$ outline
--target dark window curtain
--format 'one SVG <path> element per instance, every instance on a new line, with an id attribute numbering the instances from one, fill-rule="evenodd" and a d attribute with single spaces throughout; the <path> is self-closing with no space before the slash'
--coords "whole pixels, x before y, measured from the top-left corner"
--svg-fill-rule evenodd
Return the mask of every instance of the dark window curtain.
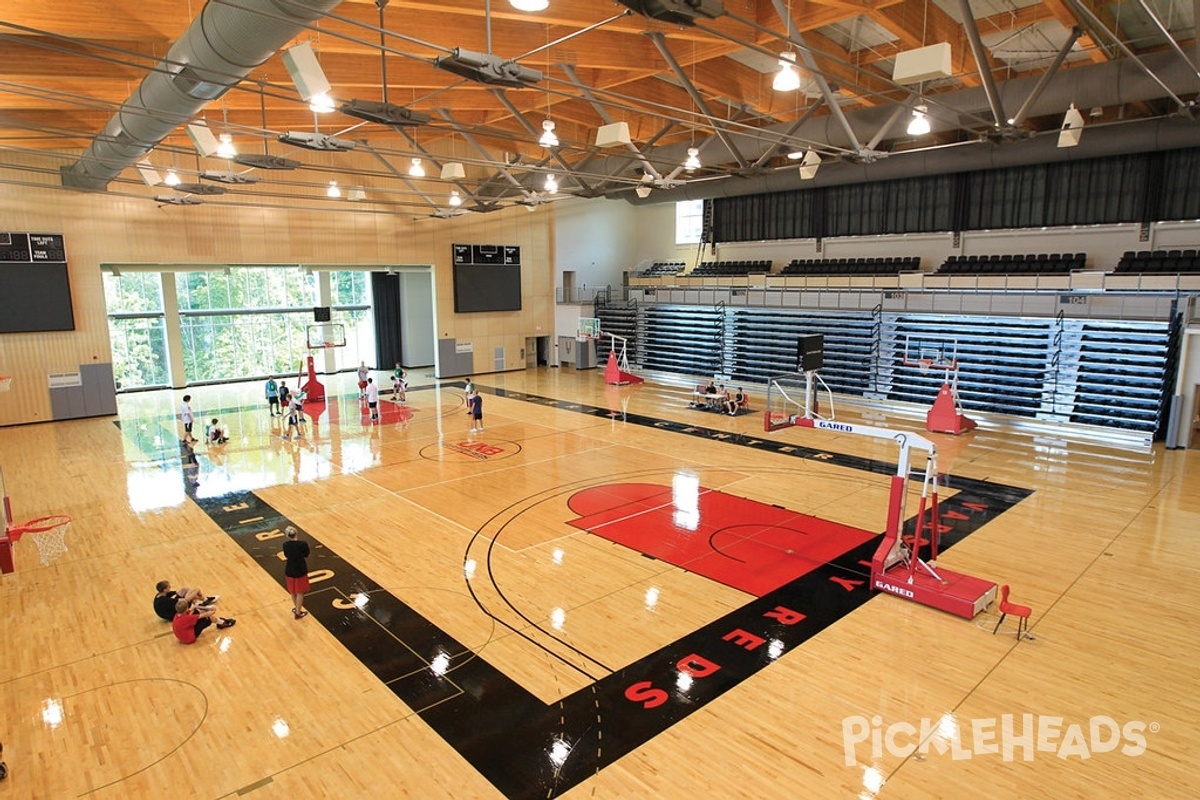
<path id="1" fill-rule="evenodd" d="M 952 230 L 955 181 L 950 174 L 835 187 L 825 190 L 826 236 L 857 236 Z"/>
<path id="2" fill-rule="evenodd" d="M 1148 196 L 1155 205 L 1152 210 L 1157 213 L 1144 221 L 1200 219 L 1200 193 L 1196 189 L 1197 177 L 1200 173 L 1200 149 L 1188 149 L 1158 153 L 1158 171 L 1150 174 Z"/>
<path id="3" fill-rule="evenodd" d="M 1041 225 L 1052 226 L 1130 222 L 1138 222 L 1146 203 L 1146 179 L 1153 157 L 1149 154 L 1133 154 L 1125 157 L 1068 162 L 1048 165 L 1045 189 L 1045 211 Z"/>
<path id="4" fill-rule="evenodd" d="M 924 232 L 1028 228 L 1052 226 L 1200 219 L 1200 192 L 1194 191 L 1195 176 L 1200 173 L 1200 148 L 1012 167 L 989 170 L 717 199 L 712 201 L 714 239 L 716 243 Z"/>
<path id="5" fill-rule="evenodd" d="M 861 231 L 876 232 L 881 225 L 881 212 L 885 194 L 882 183 L 868 183 L 829 187 L 823 190 L 825 195 L 825 236 L 832 237 L 857 235 Z"/>
<path id="6" fill-rule="evenodd" d="M 712 222 L 715 241 L 722 242 L 758 241 L 803 238 L 815 238 L 820 235 L 816 202 L 819 190 L 796 190 L 792 191 L 714 199 L 712 203 Z"/>
<path id="7" fill-rule="evenodd" d="M 1045 187 L 1045 165 L 1036 165 L 975 172 L 970 183 L 970 194 L 966 199 L 966 217 L 963 229 L 1001 229 L 1039 227 L 1043 216 L 1043 199 Z"/>
<path id="8" fill-rule="evenodd" d="M 380 369 L 390 368 L 395 364 L 401 362 L 401 351 L 400 328 L 401 314 L 399 290 L 399 276 L 376 272 L 371 273 L 377 362 L 376 367 Z"/>

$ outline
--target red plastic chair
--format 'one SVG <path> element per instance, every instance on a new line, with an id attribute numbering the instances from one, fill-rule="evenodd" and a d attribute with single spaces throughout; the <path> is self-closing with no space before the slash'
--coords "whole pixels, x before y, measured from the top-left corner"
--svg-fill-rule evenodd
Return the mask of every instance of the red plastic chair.
<path id="1" fill-rule="evenodd" d="M 1019 618 L 1017 634 L 1018 640 L 1023 636 L 1031 640 L 1034 639 L 1028 631 L 1028 619 L 1032 612 L 1030 607 L 1009 602 L 1010 585 L 1001 585 L 999 606 L 1001 616 L 993 632 L 993 636 L 998 631 L 1006 616 L 1010 614 Z"/>

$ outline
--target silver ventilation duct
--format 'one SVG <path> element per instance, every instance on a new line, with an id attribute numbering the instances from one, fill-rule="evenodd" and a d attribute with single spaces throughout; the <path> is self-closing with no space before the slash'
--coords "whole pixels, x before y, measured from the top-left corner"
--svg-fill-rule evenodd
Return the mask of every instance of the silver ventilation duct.
<path id="1" fill-rule="evenodd" d="M 814 180 L 802 182 L 797 169 L 791 167 L 756 176 L 692 180 L 675 188 L 655 189 L 647 199 L 638 199 L 632 191 L 623 194 L 630 203 L 645 204 L 784 191 L 800 188 L 864 182 L 1047 162 L 1067 157 L 1074 159 L 1200 146 L 1200 122 L 1184 114 L 1169 118 L 1085 126 L 1081 143 L 1067 154 L 1056 147 L 1057 131 L 1022 140 L 997 143 L 986 141 L 892 153 L 864 154 L 866 158 L 824 162 Z M 1065 70 L 1054 76 L 1028 116 L 1062 115 L 1072 102 L 1079 108 L 1109 107 L 1164 98 L 1163 88 L 1132 60 L 1126 59 Z M 962 118 L 992 118 L 986 95 L 981 87 L 927 96 L 933 130 L 963 127 Z M 1178 95 L 1193 96 L 1198 88 L 1195 70 L 1171 51 L 1142 56 L 1142 63 Z M 841 150 L 852 147 L 840 125 L 831 117 L 811 119 L 791 134 L 791 141 L 822 143 Z M 845 115 L 861 141 L 869 140 L 892 115 L 895 106 L 884 105 L 852 111 Z M 1012 114 L 1036 87 L 1038 76 L 1009 80 L 999 87 L 1002 104 Z M 759 136 L 732 135 L 746 160 L 755 161 L 772 145 Z M 686 145 L 675 145 L 657 150 L 652 157 L 657 164 L 681 163 Z M 767 129 L 782 136 L 789 126 L 782 125 Z M 899 122 L 889 138 L 902 136 Z"/>
<path id="2" fill-rule="evenodd" d="M 75 164 L 61 168 L 62 185 L 71 188 L 100 191 L 125 168 L 137 161 L 166 138 L 170 133 L 246 77 L 304 29 L 333 10 L 342 0 L 244 0 L 236 6 L 210 1 L 154 69 L 137 88 Z"/>

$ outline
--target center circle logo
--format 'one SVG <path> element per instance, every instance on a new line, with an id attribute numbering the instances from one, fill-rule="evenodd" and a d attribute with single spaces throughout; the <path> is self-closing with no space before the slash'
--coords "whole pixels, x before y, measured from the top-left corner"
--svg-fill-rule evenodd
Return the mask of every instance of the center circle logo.
<path id="1" fill-rule="evenodd" d="M 420 451 L 421 458 L 452 463 L 491 461 L 509 458 L 521 452 L 521 446 L 516 442 L 494 439 L 446 436 L 435 443 L 423 447 Z"/>

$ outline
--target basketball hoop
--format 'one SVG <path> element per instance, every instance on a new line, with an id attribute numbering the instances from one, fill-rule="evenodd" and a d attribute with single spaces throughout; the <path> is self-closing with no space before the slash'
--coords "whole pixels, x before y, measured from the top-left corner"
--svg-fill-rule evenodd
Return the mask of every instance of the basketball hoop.
<path id="1" fill-rule="evenodd" d="M 12 378 L 11 376 L 0 376 L 0 392 L 6 392 L 11 388 Z"/>
<path id="2" fill-rule="evenodd" d="M 67 552 L 65 537 L 72 520 L 69 515 L 58 514 L 40 517 L 7 529 L 6 533 L 12 542 L 17 542 L 25 533 L 33 536 L 39 551 L 39 557 L 42 564 L 46 567 L 55 559 Z"/>
<path id="3" fill-rule="evenodd" d="M 919 360 L 917 365 L 921 373 L 927 373 L 931 370 L 933 363 L 932 359 L 926 359 L 924 358 Z"/>

